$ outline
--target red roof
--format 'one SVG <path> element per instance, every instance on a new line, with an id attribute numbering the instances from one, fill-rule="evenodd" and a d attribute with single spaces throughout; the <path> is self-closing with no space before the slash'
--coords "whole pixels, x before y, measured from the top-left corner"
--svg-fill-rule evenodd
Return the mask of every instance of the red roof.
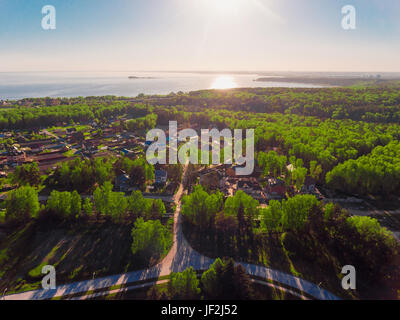
<path id="1" fill-rule="evenodd" d="M 59 160 L 67 158 L 66 156 L 65 156 L 61 153 L 53 153 L 55 154 L 51 154 L 39 155 L 33 158 L 34 161 L 42 162 L 46 161 Z"/>

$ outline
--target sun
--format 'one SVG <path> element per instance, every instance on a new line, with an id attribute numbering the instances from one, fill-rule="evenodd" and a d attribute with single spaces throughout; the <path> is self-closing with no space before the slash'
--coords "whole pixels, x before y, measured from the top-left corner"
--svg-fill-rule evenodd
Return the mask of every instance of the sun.
<path id="1" fill-rule="evenodd" d="M 202 0 L 207 8 L 208 9 L 217 13 L 223 14 L 227 14 L 238 13 L 242 7 L 242 4 L 243 6 L 245 0 Z"/>
<path id="2" fill-rule="evenodd" d="M 237 84 L 235 82 L 233 77 L 229 76 L 222 75 L 217 77 L 212 84 L 211 89 L 219 89 L 219 90 L 235 88 L 237 87 Z"/>

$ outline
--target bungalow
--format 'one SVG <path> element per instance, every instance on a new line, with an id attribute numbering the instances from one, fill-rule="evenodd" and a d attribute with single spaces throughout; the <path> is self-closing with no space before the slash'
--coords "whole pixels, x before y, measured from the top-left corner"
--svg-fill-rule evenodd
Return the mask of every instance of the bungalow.
<path id="1" fill-rule="evenodd" d="M 284 181 L 280 179 L 270 178 L 272 179 L 268 179 L 267 190 L 268 197 L 271 199 L 281 199 L 285 197 L 286 190 L 286 186 Z"/>
<path id="2" fill-rule="evenodd" d="M 209 171 L 205 173 L 200 175 L 200 179 L 199 181 L 201 185 L 207 187 L 211 189 L 215 189 L 219 188 L 220 184 L 220 174 L 216 171 Z"/>
<path id="3" fill-rule="evenodd" d="M 90 139 L 82 141 L 84 148 L 89 149 L 97 149 L 98 146 L 101 145 L 102 141 L 101 139 Z"/>
<path id="4" fill-rule="evenodd" d="M 75 128 L 67 128 L 66 130 L 68 134 L 71 134 L 77 132 L 77 129 Z"/>
<path id="5" fill-rule="evenodd" d="M 252 183 L 254 182 L 249 179 L 243 179 L 239 180 L 237 185 L 237 189 L 240 190 L 244 191 L 244 192 L 249 194 L 253 192 L 254 184 Z"/>
<path id="6" fill-rule="evenodd" d="M 163 170 L 156 170 L 155 173 L 155 183 L 158 184 L 165 184 L 167 181 L 167 172 Z"/>
<path id="7" fill-rule="evenodd" d="M 125 174 L 122 174 L 116 177 L 115 187 L 119 189 L 121 191 L 119 192 L 124 192 L 129 191 L 130 187 L 130 179 L 129 175 Z"/>
<path id="8" fill-rule="evenodd" d="M 237 186 L 236 181 L 230 181 L 230 180 L 226 178 L 222 178 L 220 181 L 219 189 L 226 197 L 233 196 L 236 190 Z"/>
<path id="9" fill-rule="evenodd" d="M 117 127 L 110 127 L 112 128 L 107 128 L 103 130 L 103 137 L 106 138 L 111 138 L 115 136 L 117 132 L 118 133 L 119 132 L 119 128 Z"/>
<path id="10" fill-rule="evenodd" d="M 241 165 L 237 165 L 227 164 L 223 167 L 225 167 L 225 174 L 230 177 L 243 177 L 236 174 L 236 170 L 239 168 L 243 168 L 243 166 Z M 253 173 L 249 176 L 253 177 L 257 177 L 258 171 L 255 175 L 253 170 Z"/>
<path id="11" fill-rule="evenodd" d="M 64 156 L 62 152 L 51 152 L 53 153 L 48 153 L 35 156 L 32 160 L 41 163 L 50 162 L 54 162 L 63 160 L 67 158 L 68 157 Z"/>
<path id="12" fill-rule="evenodd" d="M 310 176 L 307 176 L 305 179 L 304 185 L 301 188 L 301 192 L 304 193 L 315 193 L 316 183 L 315 179 Z"/>
<path id="13" fill-rule="evenodd" d="M 8 102 L 4 100 L 1 100 L 0 105 L 3 106 L 11 106 L 11 103 Z"/>
<path id="14" fill-rule="evenodd" d="M 70 137 L 70 142 L 72 143 L 83 142 L 81 141 L 85 140 L 84 133 L 81 131 L 77 132 L 73 132 Z"/>
<path id="15" fill-rule="evenodd" d="M 35 148 L 42 147 L 49 144 L 52 144 L 54 139 L 50 138 L 51 139 L 32 140 L 34 141 L 20 143 L 20 146 L 23 148 L 29 147 L 31 148 Z"/>

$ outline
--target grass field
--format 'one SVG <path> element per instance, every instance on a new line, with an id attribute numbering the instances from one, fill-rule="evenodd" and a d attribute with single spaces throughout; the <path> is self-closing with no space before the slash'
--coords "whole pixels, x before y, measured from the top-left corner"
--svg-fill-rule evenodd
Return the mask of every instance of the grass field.
<path id="1" fill-rule="evenodd" d="M 0 286 L 0 290 L 8 289 L 8 293 L 25 291 L 38 288 L 42 278 L 41 270 L 44 265 L 53 265 L 56 269 L 57 285 L 83 280 L 92 279 L 94 272 L 96 277 L 122 273 L 137 270 L 153 265 L 159 261 L 140 261 L 131 254 L 131 245 L 132 241 L 131 234 L 132 224 L 115 224 L 109 221 L 97 222 L 73 223 L 45 221 L 36 221 L 19 228 L 10 233 L 0 243 L 0 275 L 2 279 Z"/>

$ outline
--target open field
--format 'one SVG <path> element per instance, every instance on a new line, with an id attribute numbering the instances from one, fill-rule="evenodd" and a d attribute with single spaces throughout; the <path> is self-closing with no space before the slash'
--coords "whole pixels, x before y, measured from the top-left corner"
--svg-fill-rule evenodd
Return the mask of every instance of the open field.
<path id="1" fill-rule="evenodd" d="M 89 279 L 136 270 L 154 265 L 157 261 L 141 261 L 134 257 L 131 251 L 132 239 L 130 233 L 133 225 L 126 225 L 114 224 L 110 222 L 76 223 L 71 224 L 62 222 L 42 221 L 38 223 L 32 223 L 11 231 L 1 243 L 0 250 L 0 269 L 2 280 L 0 284 L 0 290 L 7 288 L 9 293 L 29 290 L 39 288 L 42 277 L 41 270 L 42 265 L 55 265 L 57 272 L 57 283 L 60 284 Z"/>

